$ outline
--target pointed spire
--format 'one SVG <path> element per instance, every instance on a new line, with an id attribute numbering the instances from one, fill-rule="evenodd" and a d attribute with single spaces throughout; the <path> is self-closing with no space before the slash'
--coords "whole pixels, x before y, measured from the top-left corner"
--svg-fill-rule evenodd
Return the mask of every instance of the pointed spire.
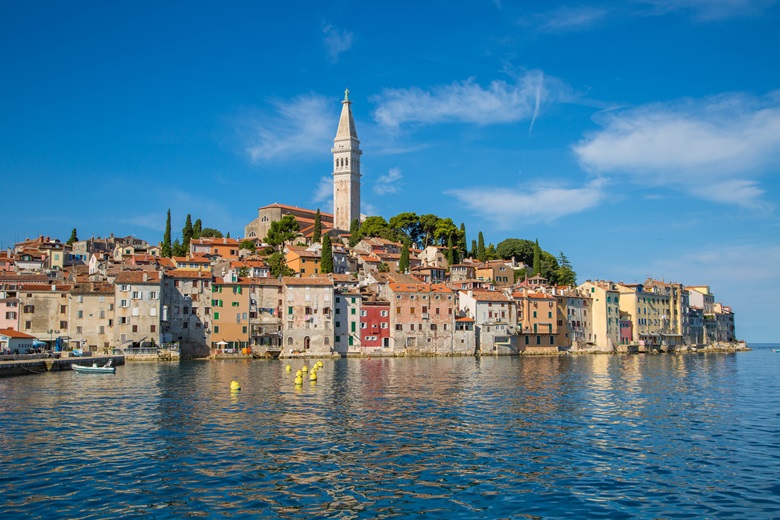
<path id="1" fill-rule="evenodd" d="M 349 90 L 346 88 L 344 99 L 342 102 L 342 110 L 336 136 L 334 141 L 343 140 L 347 140 L 351 138 L 358 139 L 351 109 L 351 102 L 349 99 Z"/>

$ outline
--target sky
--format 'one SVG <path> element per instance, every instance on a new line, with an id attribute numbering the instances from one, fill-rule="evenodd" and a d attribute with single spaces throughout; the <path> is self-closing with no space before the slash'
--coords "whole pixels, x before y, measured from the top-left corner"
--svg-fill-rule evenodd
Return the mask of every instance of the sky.
<path id="1" fill-rule="evenodd" d="M 738 337 L 751 342 L 777 342 L 780 336 L 767 295 L 780 293 L 780 220 L 778 207 L 780 160 L 780 2 L 769 0 L 627 0 L 623 2 L 428 1 L 420 2 L 297 1 L 279 2 L 3 2 L 0 14 L 0 182 L 4 210 L 0 219 L 0 248 L 39 234 L 66 240 L 75 227 L 79 237 L 131 234 L 156 244 L 162 239 L 168 208 L 176 237 L 188 215 L 237 238 L 263 205 L 275 203 L 332 211 L 332 147 L 345 88 L 349 89 L 362 154 L 362 214 L 389 218 L 401 212 L 432 213 L 465 225 L 469 245 L 481 231 L 487 244 L 510 238 L 537 239 L 544 250 L 567 255 L 581 282 L 590 278 L 639 283 L 650 277 L 692 285 L 709 284 L 717 299 L 735 310 Z"/>

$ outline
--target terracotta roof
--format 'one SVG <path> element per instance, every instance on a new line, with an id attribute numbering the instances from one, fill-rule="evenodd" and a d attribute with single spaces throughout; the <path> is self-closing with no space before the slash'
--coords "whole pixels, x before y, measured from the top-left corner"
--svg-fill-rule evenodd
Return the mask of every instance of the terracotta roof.
<path id="1" fill-rule="evenodd" d="M 181 269 L 176 269 L 165 272 L 165 276 L 172 278 L 205 279 L 211 279 L 211 272 L 207 271 L 200 271 Z"/>
<path id="2" fill-rule="evenodd" d="M 105 282 L 97 282 L 92 284 L 88 283 L 72 285 L 71 294 L 113 294 L 115 289 L 113 284 Z"/>
<path id="3" fill-rule="evenodd" d="M 281 286 L 283 283 L 276 278 L 250 278 L 251 282 L 250 285 L 263 286 Z"/>
<path id="4" fill-rule="evenodd" d="M 452 293 L 453 291 L 443 284 L 431 284 L 419 283 L 415 284 L 399 283 L 389 283 L 388 286 L 393 292 L 429 292 Z"/>
<path id="5" fill-rule="evenodd" d="M 472 322 L 476 321 L 472 318 L 466 317 L 462 317 L 460 318 L 456 318 L 455 321 L 458 322 Z"/>
<path id="6" fill-rule="evenodd" d="M 472 292 L 472 297 L 477 301 L 498 301 L 505 302 L 511 300 L 507 295 L 502 292 L 498 291 L 476 291 L 476 290 Z"/>
<path id="7" fill-rule="evenodd" d="M 283 280 L 284 285 L 291 286 L 332 286 L 333 282 L 329 278 L 325 277 L 312 277 L 304 278 L 288 277 L 284 277 Z"/>
<path id="8" fill-rule="evenodd" d="M 275 203 L 264 206 L 258 209 L 277 208 L 286 209 L 311 213 L 312 215 L 316 214 L 316 210 L 311 210 L 294 206 L 286 205 Z M 327 217 L 331 219 L 334 218 L 332 214 L 320 212 L 321 218 Z"/>
<path id="9" fill-rule="evenodd" d="M 116 275 L 115 283 L 120 284 L 142 284 L 146 283 L 151 284 L 159 284 L 160 281 L 158 272 L 154 271 L 121 271 Z M 142 279 L 145 273 L 147 276 L 147 280 Z"/>
<path id="10" fill-rule="evenodd" d="M 0 329 L 0 336 L 5 336 L 10 338 L 25 339 L 37 339 L 33 336 L 11 329 Z"/>

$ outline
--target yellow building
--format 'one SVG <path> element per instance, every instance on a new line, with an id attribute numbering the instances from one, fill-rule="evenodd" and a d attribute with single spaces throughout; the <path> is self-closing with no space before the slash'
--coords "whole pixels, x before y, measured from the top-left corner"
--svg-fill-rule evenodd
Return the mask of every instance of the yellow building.
<path id="1" fill-rule="evenodd" d="M 212 286 L 212 323 L 211 346 L 212 351 L 216 349 L 238 352 L 242 349 L 247 349 L 249 344 L 250 282 L 249 278 L 236 278 L 236 281 L 230 281 L 217 277 Z"/>

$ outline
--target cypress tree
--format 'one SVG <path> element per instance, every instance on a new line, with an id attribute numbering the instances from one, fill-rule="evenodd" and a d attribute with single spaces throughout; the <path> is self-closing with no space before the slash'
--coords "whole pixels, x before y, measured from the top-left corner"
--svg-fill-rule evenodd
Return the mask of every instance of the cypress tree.
<path id="1" fill-rule="evenodd" d="M 472 240 L 471 243 L 471 250 L 469 251 L 469 255 L 471 258 L 475 258 L 477 254 L 477 244 L 476 240 Z"/>
<path id="2" fill-rule="evenodd" d="M 533 265 L 533 269 L 532 276 L 538 276 L 541 272 L 541 251 L 539 246 L 538 239 L 536 239 L 534 250 Z"/>
<path id="3" fill-rule="evenodd" d="M 189 252 L 190 246 L 190 242 L 193 236 L 193 228 L 191 216 L 189 213 L 186 218 L 185 226 L 182 231 L 182 248 L 183 256 L 187 256 Z"/>
<path id="4" fill-rule="evenodd" d="M 487 257 L 485 246 L 484 239 L 482 232 L 480 231 L 478 235 L 477 258 L 479 261 L 484 262 L 486 261 Z"/>
<path id="5" fill-rule="evenodd" d="M 358 219 L 355 219 L 351 221 L 349 233 L 350 231 L 349 246 L 354 247 L 360 240 L 360 223 Z"/>
<path id="6" fill-rule="evenodd" d="M 321 273 L 331 273 L 334 271 L 334 267 L 331 240 L 329 234 L 322 235 Z"/>
<path id="7" fill-rule="evenodd" d="M 404 241 L 404 242 L 399 261 L 399 272 L 403 273 L 407 273 L 409 271 L 410 263 L 409 238 Z"/>
<path id="8" fill-rule="evenodd" d="M 448 255 L 447 259 L 450 266 L 454 264 L 455 263 L 454 258 L 454 251 L 452 237 L 448 237 Z"/>
<path id="9" fill-rule="evenodd" d="M 467 242 L 465 224 L 461 222 L 460 230 L 460 234 L 458 246 L 461 256 L 467 255 Z"/>
<path id="10" fill-rule="evenodd" d="M 201 219 L 197 219 L 194 224 L 193 227 L 193 239 L 197 239 L 201 238 L 202 228 L 202 223 Z"/>
<path id="11" fill-rule="evenodd" d="M 72 232 L 70 236 L 70 237 L 66 243 L 67 245 L 72 246 L 73 243 L 78 241 L 77 232 L 76 228 L 73 228 Z"/>
<path id="12" fill-rule="evenodd" d="M 170 209 L 168 209 L 167 216 L 166 224 L 161 253 L 162 257 L 171 258 L 173 253 L 172 249 L 171 238 L 171 216 Z"/>
<path id="13" fill-rule="evenodd" d="M 323 239 L 323 248 L 324 246 L 324 238 L 322 238 L 322 231 L 321 216 L 320 209 L 318 208 L 315 215 L 314 222 L 314 226 L 312 238 L 312 242 L 318 242 Z"/>

